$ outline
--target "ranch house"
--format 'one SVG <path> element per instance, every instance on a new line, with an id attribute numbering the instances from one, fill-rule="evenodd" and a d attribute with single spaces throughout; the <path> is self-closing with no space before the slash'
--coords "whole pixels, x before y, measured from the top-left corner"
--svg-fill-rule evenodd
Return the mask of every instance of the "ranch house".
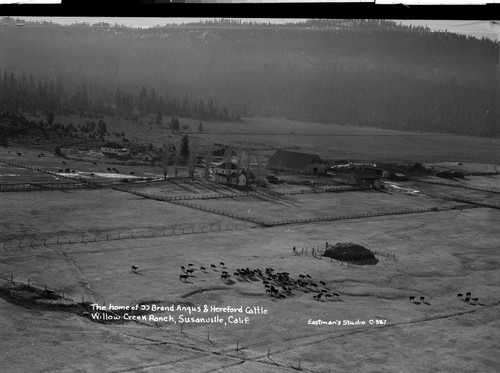
<path id="1" fill-rule="evenodd" d="M 269 158 L 267 167 L 271 170 L 294 172 L 306 174 L 326 174 L 326 168 L 325 164 L 318 155 L 283 150 L 279 150 Z"/>
<path id="2" fill-rule="evenodd" d="M 229 185 L 233 185 L 239 187 L 248 185 L 250 181 L 250 175 L 243 170 L 238 169 L 238 167 L 233 163 L 228 163 L 224 162 L 214 167 L 213 179 L 215 182 L 227 184 L 229 179 Z"/>
<path id="3" fill-rule="evenodd" d="M 126 156 L 130 154 L 130 149 L 124 147 L 118 144 L 112 143 L 107 143 L 102 146 L 101 147 L 101 152 L 105 154 L 105 155 L 118 156 Z"/>

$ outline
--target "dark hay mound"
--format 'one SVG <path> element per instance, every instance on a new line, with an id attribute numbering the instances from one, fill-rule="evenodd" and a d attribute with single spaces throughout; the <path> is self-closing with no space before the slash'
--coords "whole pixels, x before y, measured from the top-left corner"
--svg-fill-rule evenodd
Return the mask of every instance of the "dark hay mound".
<path id="1" fill-rule="evenodd" d="M 338 243 L 337 244 L 328 246 L 323 255 L 329 257 L 339 260 L 358 263 L 363 264 L 376 264 L 378 261 L 373 253 L 368 249 L 360 245 L 348 242 Z"/>

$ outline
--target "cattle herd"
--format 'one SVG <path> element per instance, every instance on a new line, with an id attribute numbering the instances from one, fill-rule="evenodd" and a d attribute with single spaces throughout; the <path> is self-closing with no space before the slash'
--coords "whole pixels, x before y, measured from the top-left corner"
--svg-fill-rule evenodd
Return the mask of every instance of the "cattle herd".
<path id="1" fill-rule="evenodd" d="M 324 281 L 314 281 L 310 275 L 306 274 L 301 274 L 296 278 L 292 278 L 288 272 L 278 272 L 269 267 L 264 270 L 257 268 L 253 269 L 247 268 L 237 268 L 232 274 L 228 271 L 225 263 L 221 261 L 218 265 L 214 264 L 210 264 L 210 271 L 204 266 L 196 266 L 192 263 L 180 267 L 182 272 L 179 276 L 180 282 L 186 282 L 190 278 L 194 278 L 193 272 L 198 271 L 205 274 L 216 272 L 220 273 L 221 280 L 228 285 L 234 284 L 235 281 L 244 282 L 260 282 L 263 284 L 265 293 L 276 299 L 285 299 L 294 295 L 298 291 L 306 293 L 310 292 L 314 293 L 313 299 L 319 301 L 339 299 L 340 294 L 331 290 Z"/>
<path id="2" fill-rule="evenodd" d="M 457 298 L 459 298 L 463 300 L 464 302 L 469 303 L 478 304 L 479 300 L 479 298 L 478 297 L 474 298 L 471 298 L 472 293 L 470 291 L 465 294 L 465 299 L 463 293 L 459 293 L 457 294 Z M 410 296 L 409 299 L 410 302 L 415 302 L 416 297 L 414 296 Z M 425 297 L 421 296 L 420 298 L 420 302 L 424 302 L 425 301 Z"/>

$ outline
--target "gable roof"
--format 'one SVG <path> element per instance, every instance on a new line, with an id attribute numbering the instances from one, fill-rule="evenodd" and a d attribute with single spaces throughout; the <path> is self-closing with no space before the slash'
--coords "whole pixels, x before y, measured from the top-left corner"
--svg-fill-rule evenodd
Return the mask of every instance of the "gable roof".
<path id="1" fill-rule="evenodd" d="M 355 170 L 353 171 L 352 172 L 353 176 L 358 179 L 366 179 L 364 180 L 373 179 L 379 179 L 380 177 L 374 171 L 368 170 Z"/>
<path id="2" fill-rule="evenodd" d="M 323 163 L 319 156 L 314 154 L 303 153 L 283 150 L 279 150 L 271 156 L 268 161 L 268 168 L 275 169 L 292 169 L 296 170 L 305 169 L 309 164 L 314 163 Z"/>

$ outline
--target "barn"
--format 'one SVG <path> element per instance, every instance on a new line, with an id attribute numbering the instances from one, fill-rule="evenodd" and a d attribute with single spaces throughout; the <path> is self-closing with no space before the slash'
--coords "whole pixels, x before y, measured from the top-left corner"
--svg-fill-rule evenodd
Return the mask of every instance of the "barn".
<path id="1" fill-rule="evenodd" d="M 326 168 L 325 164 L 318 155 L 312 154 L 289 151 L 279 150 L 269 158 L 267 168 L 271 170 L 294 172 L 308 174 L 326 174 Z"/>

